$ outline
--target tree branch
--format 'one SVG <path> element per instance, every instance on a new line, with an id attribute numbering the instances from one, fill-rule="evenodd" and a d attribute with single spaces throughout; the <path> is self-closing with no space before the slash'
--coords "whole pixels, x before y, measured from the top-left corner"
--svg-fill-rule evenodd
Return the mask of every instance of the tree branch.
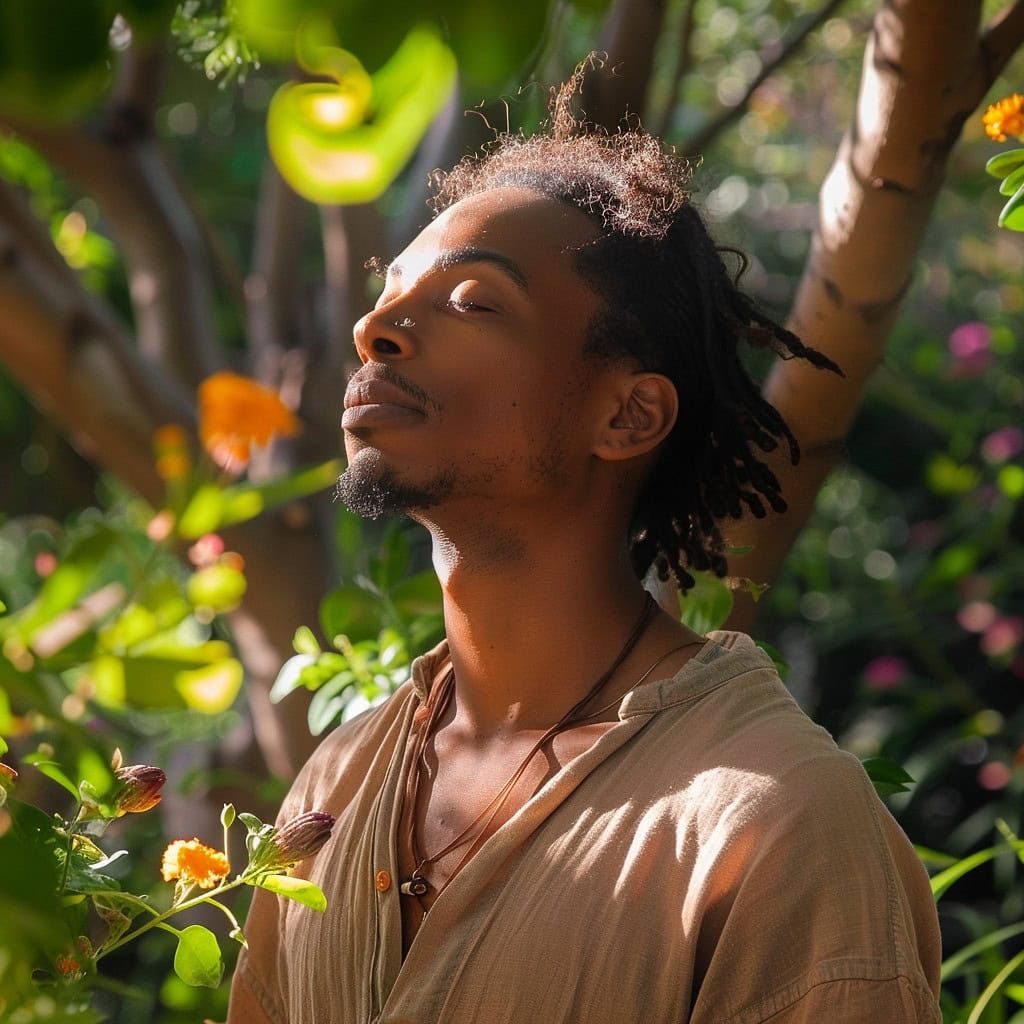
<path id="1" fill-rule="evenodd" d="M 651 130 L 654 135 L 664 138 L 670 131 L 673 112 L 679 103 L 683 81 L 689 73 L 692 65 L 692 41 L 697 0 L 688 0 L 681 16 L 678 45 L 676 49 L 675 64 L 671 78 L 671 84 L 666 101 L 657 120 L 653 122 Z"/>
<path id="2" fill-rule="evenodd" d="M 69 174 L 100 206 L 126 257 L 140 350 L 155 363 L 192 386 L 224 365 L 216 340 L 205 248 L 191 211 L 157 141 L 146 133 L 125 139 L 117 135 L 103 138 L 78 129 L 9 119 L 3 123 Z"/>
<path id="3" fill-rule="evenodd" d="M 195 419 L 188 398 L 146 366 L 111 311 L 85 290 L 69 268 L 55 264 L 60 255 L 43 256 L 48 240 L 7 184 L 0 182 L 0 309 L 0 361 L 40 407 L 60 423 L 72 442 L 85 456 L 118 475 L 151 502 L 159 502 L 163 492 L 152 458 L 151 435 L 156 426 L 173 420 L 189 428 Z"/>
<path id="4" fill-rule="evenodd" d="M 722 131 L 745 113 L 752 97 L 759 87 L 777 71 L 788 63 L 801 48 L 811 33 L 838 10 L 847 0 L 828 0 L 817 12 L 809 16 L 791 38 L 782 47 L 774 58 L 762 62 L 761 70 L 750 83 L 741 99 L 734 105 L 726 109 L 683 143 L 680 149 L 683 156 L 695 156 L 703 152 Z"/>
<path id="5" fill-rule="evenodd" d="M 604 69 L 588 75 L 586 110 L 588 120 L 604 126 L 611 131 L 616 129 L 627 114 L 644 115 L 646 98 L 655 52 L 664 18 L 665 0 L 613 0 L 605 21 L 599 48 L 608 54 L 608 61 Z"/>
<path id="6" fill-rule="evenodd" d="M 1013 56 L 1024 42 L 1024 0 L 1018 0 L 1002 10 L 988 25 L 982 35 L 981 43 L 983 54 L 984 76 L 986 80 L 986 92 Z"/>

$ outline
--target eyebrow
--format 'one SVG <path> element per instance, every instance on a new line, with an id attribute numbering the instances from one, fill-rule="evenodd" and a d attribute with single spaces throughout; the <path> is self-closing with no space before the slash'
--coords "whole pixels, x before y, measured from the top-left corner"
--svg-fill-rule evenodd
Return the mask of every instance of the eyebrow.
<path id="1" fill-rule="evenodd" d="M 445 270 L 456 266 L 473 263 L 485 263 L 495 266 L 523 291 L 528 291 L 527 279 L 520 266 L 508 257 L 498 252 L 472 247 L 462 247 L 441 253 L 428 270 Z M 388 272 L 400 277 L 402 273 L 402 266 L 394 262 L 387 267 Z"/>

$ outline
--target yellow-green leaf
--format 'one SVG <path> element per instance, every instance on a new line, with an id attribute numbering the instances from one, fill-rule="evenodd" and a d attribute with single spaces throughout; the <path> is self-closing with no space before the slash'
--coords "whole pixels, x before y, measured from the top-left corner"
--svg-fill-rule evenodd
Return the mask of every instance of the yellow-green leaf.
<path id="1" fill-rule="evenodd" d="M 317 911 L 322 912 L 326 910 L 327 903 L 325 895 L 316 884 L 306 880 L 285 875 L 267 875 L 259 878 L 254 884 L 278 895 L 291 899 Z"/>

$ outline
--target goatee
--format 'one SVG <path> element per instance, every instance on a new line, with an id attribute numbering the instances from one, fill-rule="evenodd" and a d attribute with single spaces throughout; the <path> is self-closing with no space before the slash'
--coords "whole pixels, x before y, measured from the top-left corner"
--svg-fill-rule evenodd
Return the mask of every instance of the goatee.
<path id="1" fill-rule="evenodd" d="M 364 450 L 355 457 L 340 477 L 335 489 L 335 498 L 340 500 L 354 513 L 365 518 L 376 519 L 386 515 L 402 514 L 429 509 L 439 504 L 451 493 L 453 481 L 450 475 L 442 475 L 427 484 L 413 484 L 400 480 L 392 469 L 381 464 L 380 457 Z"/>

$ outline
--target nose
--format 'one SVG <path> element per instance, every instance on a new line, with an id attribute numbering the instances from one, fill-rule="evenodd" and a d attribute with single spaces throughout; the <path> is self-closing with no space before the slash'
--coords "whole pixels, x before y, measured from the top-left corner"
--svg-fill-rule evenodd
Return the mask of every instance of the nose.
<path id="1" fill-rule="evenodd" d="M 400 312 L 392 302 L 370 311 L 356 323 L 353 330 L 355 346 L 360 359 L 364 364 L 371 361 L 379 362 L 398 361 L 411 357 L 415 351 L 415 322 L 411 317 Z"/>

